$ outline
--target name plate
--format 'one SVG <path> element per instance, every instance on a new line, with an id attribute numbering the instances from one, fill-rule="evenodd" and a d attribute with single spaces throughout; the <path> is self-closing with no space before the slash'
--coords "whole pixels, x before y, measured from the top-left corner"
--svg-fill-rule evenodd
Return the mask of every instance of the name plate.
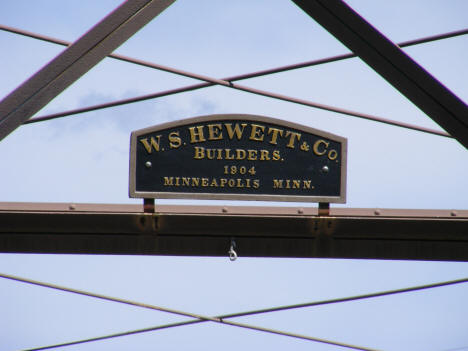
<path id="1" fill-rule="evenodd" d="M 345 138 L 304 126 L 268 117 L 249 115 L 211 115 L 167 123 L 135 131 L 131 133 L 129 197 L 142 198 L 175 198 L 315 202 L 325 202 L 342 203 L 346 202 L 346 178 L 347 142 Z"/>

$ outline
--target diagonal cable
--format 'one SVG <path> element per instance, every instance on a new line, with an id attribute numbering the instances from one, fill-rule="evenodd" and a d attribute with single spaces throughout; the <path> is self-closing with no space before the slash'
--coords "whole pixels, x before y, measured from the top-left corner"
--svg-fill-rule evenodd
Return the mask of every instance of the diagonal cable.
<path id="1" fill-rule="evenodd" d="M 193 90 L 215 85 L 219 85 L 255 94 L 298 104 L 342 114 L 409 129 L 436 135 L 440 136 L 451 137 L 450 135 L 444 132 L 379 117 L 355 111 L 340 108 L 328 105 L 316 103 L 308 100 L 300 99 L 232 83 L 232 81 L 256 77 L 269 74 L 326 63 L 332 62 L 354 57 L 354 54 L 349 54 L 336 56 L 319 60 L 311 61 L 258 72 L 220 79 L 213 78 L 145 61 L 135 59 L 127 56 L 112 54 L 109 57 L 176 74 L 204 81 L 207 83 L 188 86 L 182 88 L 141 96 L 134 98 L 120 100 L 105 104 L 100 104 L 39 117 L 26 121 L 25 124 L 34 123 L 38 122 L 90 111 L 136 102 Z M 401 46 L 409 46 L 466 34 L 468 33 L 468 29 L 467 29 L 426 37 L 404 42 L 399 44 Z M 38 39 L 62 45 L 68 45 L 69 43 L 65 41 L 5 26 L 0 26 L 0 29 L 14 33 L 29 36 Z"/>
<path id="2" fill-rule="evenodd" d="M 214 319 L 222 323 L 235 325 L 225 319 L 259 314 L 323 305 L 347 302 L 398 294 L 435 288 L 459 284 L 468 282 L 468 278 L 448 281 L 399 289 L 384 291 L 362 295 L 318 301 L 270 308 L 243 312 L 238 313 L 221 315 L 213 317 L 206 317 L 198 318 L 201 316 L 181 312 L 185 315 L 197 319 L 187 321 L 136 330 L 76 341 L 66 343 L 47 346 L 29 350 L 42 350 L 65 346 L 74 345 L 89 342 L 102 340 L 163 329 L 211 321 Z M 163 310 L 159 307 L 114 298 L 110 298 L 105 296 L 45 283 L 35 281 L 10 275 L 0 273 L 0 277 L 16 281 L 40 286 L 97 298 L 128 304 L 139 307 L 149 308 L 172 313 L 179 314 L 180 311 L 165 309 Z"/>
<path id="3" fill-rule="evenodd" d="M 376 351 L 378 350 L 329 340 L 325 339 L 312 337 L 296 333 L 292 333 L 270 328 L 266 328 L 243 323 L 228 321 L 218 317 L 213 317 L 196 314 L 144 303 L 97 294 L 81 290 L 73 289 L 53 284 L 46 283 L 33 280 L 5 274 L 0 274 L 0 278 L 3 278 L 19 282 L 27 283 L 33 285 L 50 288 L 57 290 L 100 299 L 148 309 L 160 311 L 182 316 L 193 318 L 200 321 L 208 321 L 237 327 L 279 335 L 300 339 L 322 343 L 330 345 L 342 347 L 355 350 L 368 351 Z"/>
<path id="4" fill-rule="evenodd" d="M 222 80 L 234 81 L 259 77 L 267 75 L 279 73 L 302 68 L 305 68 L 322 64 L 335 62 L 343 60 L 358 57 L 353 53 L 345 54 L 333 56 L 321 59 L 307 61 L 303 62 L 255 72 L 225 78 Z M 455 37 L 468 34 L 468 28 L 420 38 L 419 38 L 398 43 L 397 45 L 401 47 L 407 47 Z M 0 30 L 6 31 L 12 33 L 60 45 L 67 46 L 71 44 L 70 42 L 20 29 L 0 24 Z M 108 57 L 127 62 L 151 68 L 153 68 L 165 71 L 170 68 L 165 66 L 140 60 L 126 56 L 117 54 L 110 54 Z M 206 83 L 201 87 L 208 87 L 214 84 Z M 174 73 L 176 72 L 168 71 Z"/>
<path id="5" fill-rule="evenodd" d="M 270 92 L 233 83 L 228 80 L 224 80 L 197 75 L 197 79 L 208 81 L 212 85 L 218 84 L 226 87 L 280 100 L 328 111 L 350 116 L 399 127 L 444 137 L 452 138 L 452 136 L 444 132 L 411 124 L 388 119 L 356 111 L 335 107 L 330 105 L 316 103 L 308 100 L 296 98 L 285 95 Z M 39 117 L 28 120 L 23 124 L 35 123 L 58 118 L 110 107 L 113 107 L 135 102 L 176 94 L 180 92 L 179 89 L 165 91 L 133 98 L 120 100 L 109 103 L 96 105 L 67 111 Z M 184 91 L 199 89 L 200 85 L 196 86 L 192 85 L 184 88 Z M 183 75 L 189 76 L 187 73 Z M 191 78 L 195 78 L 194 74 Z"/>
<path id="6" fill-rule="evenodd" d="M 264 309 L 216 316 L 216 318 L 224 319 L 229 318 L 241 317 L 263 313 L 267 313 L 293 309 L 317 306 L 330 304 L 347 302 L 390 295 L 434 288 L 458 284 L 464 283 L 468 282 L 468 278 L 462 279 L 406 288 L 386 291 L 349 297 L 326 300 L 312 302 Z M 203 323 L 203 320 L 191 320 L 180 322 L 162 325 L 107 335 L 103 336 L 84 339 L 26 350 L 24 351 L 33 351 L 46 350 L 55 348 L 75 345 L 111 339 L 126 336 L 139 334 L 153 331 L 194 324 Z"/>
<path id="7" fill-rule="evenodd" d="M 323 343 L 355 350 L 368 351 L 378 351 L 377 349 L 373 349 L 342 343 L 330 341 L 328 340 L 315 338 L 299 334 L 286 332 L 273 329 L 254 326 L 242 323 L 238 323 L 227 321 L 223 321 L 219 323 L 240 327 L 247 329 L 258 331 L 305 340 Z M 76 345 L 91 342 L 104 340 L 122 336 L 134 335 L 134 334 L 164 329 L 172 327 L 185 325 L 194 323 L 186 323 L 182 322 L 177 324 L 170 324 L 161 326 L 122 333 L 114 334 L 103 337 L 92 338 L 78 341 L 41 347 L 22 350 L 25 351 L 38 351 L 51 349 L 61 347 Z"/>
<path id="8" fill-rule="evenodd" d="M 324 104 L 313 102 L 305 99 L 301 99 L 250 87 L 230 82 L 232 80 L 218 79 L 196 74 L 192 74 L 185 71 L 177 70 L 178 74 L 208 82 L 212 85 L 218 85 L 262 96 L 328 111 L 368 120 L 435 135 L 451 138 L 453 138 L 445 132 L 384 118 L 368 114 Z M 114 102 L 87 107 L 39 117 L 28 120 L 24 124 L 35 123 L 58 118 L 85 112 L 89 112 L 94 110 L 118 106 L 134 102 L 146 100 L 164 96 L 172 95 L 180 92 L 180 88 L 167 91 L 141 96 L 135 98 L 119 100 Z M 200 85 L 197 87 L 192 85 L 183 89 L 185 91 L 198 89 Z"/>

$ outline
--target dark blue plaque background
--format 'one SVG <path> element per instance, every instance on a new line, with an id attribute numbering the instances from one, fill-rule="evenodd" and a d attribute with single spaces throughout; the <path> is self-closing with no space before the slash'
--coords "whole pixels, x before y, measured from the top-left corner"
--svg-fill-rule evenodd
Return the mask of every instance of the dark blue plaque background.
<path id="1" fill-rule="evenodd" d="M 135 177 L 135 192 L 180 193 L 279 195 L 340 197 L 342 174 L 343 151 L 341 142 L 330 139 L 288 126 L 261 121 L 235 119 L 237 120 L 224 119 L 226 120 L 207 120 L 185 125 L 180 125 L 137 136 L 136 146 Z M 260 150 L 269 150 L 270 158 L 274 150 L 279 150 L 282 161 L 238 160 L 194 159 L 194 151 L 196 146 L 212 149 L 231 149 L 234 154 L 236 149 L 257 150 L 260 157 Z M 256 188 L 218 187 L 164 186 L 164 177 L 190 177 L 209 178 L 211 184 L 212 177 L 218 179 L 225 178 L 259 180 L 260 186 Z M 225 137 L 221 140 L 207 140 L 203 142 L 190 144 L 189 128 L 204 125 L 204 137 L 208 139 L 207 124 L 248 123 L 240 142 L 235 136 L 231 141 L 227 136 L 226 130 L 222 130 Z M 266 135 L 269 126 L 302 134 L 300 141 L 296 140 L 294 149 L 287 147 L 290 138 L 278 137 L 276 146 L 269 143 L 271 136 Z M 325 155 L 317 156 L 313 151 L 312 147 L 317 140 L 323 140 L 329 144 L 327 150 L 337 150 L 338 156 L 335 160 L 331 160 Z M 265 127 L 265 135 L 263 142 L 249 140 L 251 122 Z M 140 140 L 145 138 L 149 139 L 160 135 L 160 151 L 149 154 Z M 248 169 L 255 167 L 256 175 L 247 174 L 224 175 L 225 167 L 234 165 L 238 167 L 244 166 Z M 285 179 L 296 180 L 310 180 L 314 189 L 294 188 L 285 189 Z M 168 134 L 175 131 L 179 132 L 183 144 L 178 148 L 170 148 Z M 273 179 L 283 179 L 283 188 L 273 188 Z M 305 141 L 309 147 L 309 151 L 302 151 L 301 146 Z M 149 168 L 145 166 L 148 160 L 153 165 Z M 324 144 L 321 144 L 320 151 L 324 150 Z"/>

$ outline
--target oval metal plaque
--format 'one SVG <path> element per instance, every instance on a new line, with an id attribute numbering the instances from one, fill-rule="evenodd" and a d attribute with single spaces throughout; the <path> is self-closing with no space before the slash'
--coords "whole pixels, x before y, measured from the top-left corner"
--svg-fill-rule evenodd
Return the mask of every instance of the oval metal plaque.
<path id="1" fill-rule="evenodd" d="M 130 181 L 129 192 L 131 197 L 144 198 L 175 198 L 253 200 L 344 203 L 346 199 L 346 176 L 347 142 L 345 138 L 304 126 L 273 118 L 251 115 L 234 115 L 229 114 L 197 117 L 159 125 L 135 131 L 131 135 L 130 160 Z"/>

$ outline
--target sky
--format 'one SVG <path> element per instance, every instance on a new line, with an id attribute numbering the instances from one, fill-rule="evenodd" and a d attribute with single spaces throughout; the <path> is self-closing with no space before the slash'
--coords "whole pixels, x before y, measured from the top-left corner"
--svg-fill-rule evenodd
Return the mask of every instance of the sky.
<path id="1" fill-rule="evenodd" d="M 128 197 L 129 138 L 132 131 L 169 121 L 218 113 L 244 113 L 280 118 L 348 138 L 347 207 L 430 209 L 468 209 L 468 190 L 466 179 L 468 160 L 467 150 L 455 140 L 384 125 L 221 87 L 213 87 L 148 101 L 22 126 L 0 142 L 0 158 L 4 164 L 0 173 L 0 202 L 142 203 Z M 205 315 L 212 315 L 340 297 L 468 277 L 468 263 L 360 260 L 244 258 L 232 262 L 227 258 L 0 254 L 0 272 Z M 115 51 L 120 54 L 218 78 L 346 53 L 347 49 L 291 2 L 284 0 L 193 1 L 178 0 Z M 239 321 L 382 350 L 468 350 L 466 284 L 427 291 L 349 303 L 239 318 Z M 0 280 L 0 350 L 19 350 L 184 320 L 183 318 Z M 356 58 L 349 60 L 242 81 L 244 85 L 431 128 L 441 128 L 365 64 Z M 63 348 L 68 350 L 243 349 L 338 350 L 342 348 L 206 323 Z M 35 117 L 71 109 L 181 87 L 198 81 L 106 58 L 36 114 Z M 468 27 L 468 2 L 461 0 L 434 0 L 392 1 L 349 0 L 346 2 L 395 43 Z M 0 1 L 0 23 L 73 42 L 120 4 L 120 0 L 82 1 Z M 410 56 L 466 102 L 468 98 L 468 36 L 463 36 L 404 49 Z M 60 46 L 0 31 L 1 63 L 0 97 L 4 97 L 64 49 Z M 216 205 L 312 206 L 317 204 L 216 201 Z M 185 204 L 188 200 L 157 200 L 161 204 Z M 214 202 L 198 201 L 201 206 Z"/>

